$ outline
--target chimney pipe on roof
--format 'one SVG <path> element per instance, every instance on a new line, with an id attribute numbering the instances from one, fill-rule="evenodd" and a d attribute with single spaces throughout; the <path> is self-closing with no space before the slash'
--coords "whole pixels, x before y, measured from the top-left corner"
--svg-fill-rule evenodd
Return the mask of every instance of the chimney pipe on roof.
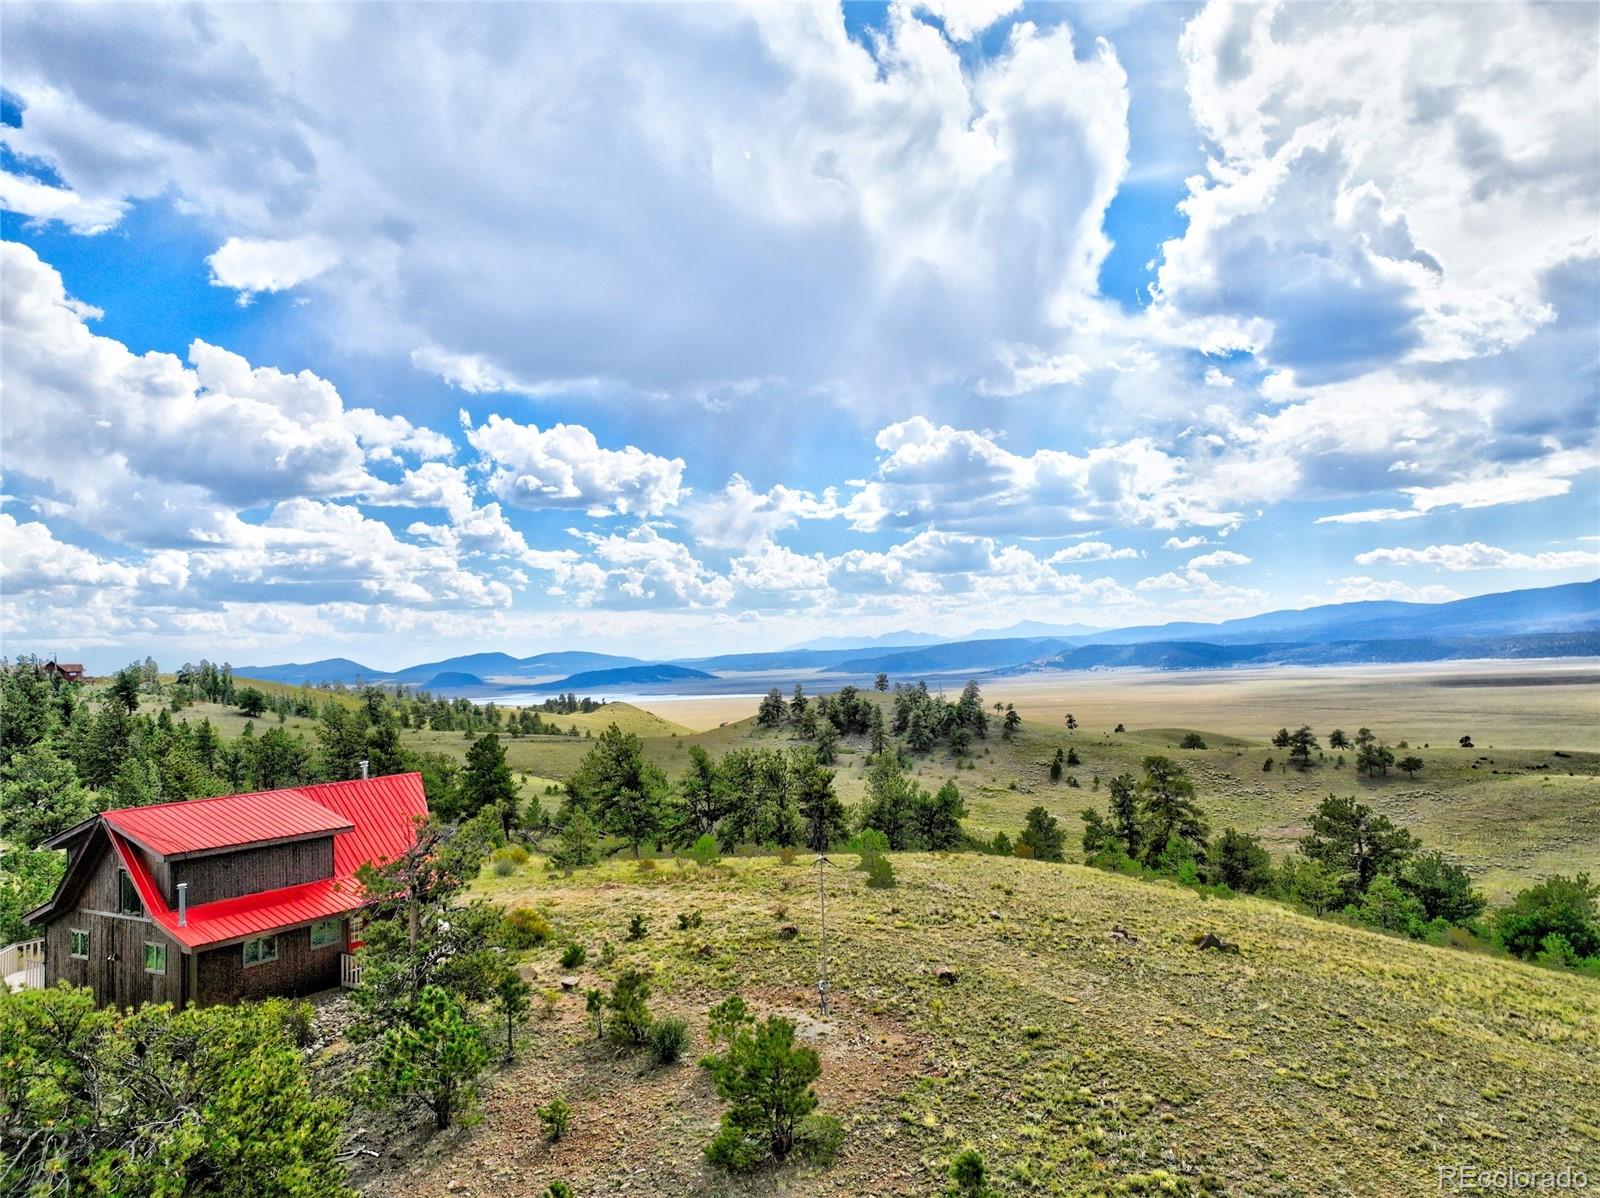
<path id="1" fill-rule="evenodd" d="M 363 758 L 360 763 L 361 776 L 362 780 L 367 780 L 369 776 L 369 761 Z"/>
<path id="2" fill-rule="evenodd" d="M 178 926 L 187 926 L 187 882 L 179 882 L 176 887 L 177 893 L 177 904 Z"/>

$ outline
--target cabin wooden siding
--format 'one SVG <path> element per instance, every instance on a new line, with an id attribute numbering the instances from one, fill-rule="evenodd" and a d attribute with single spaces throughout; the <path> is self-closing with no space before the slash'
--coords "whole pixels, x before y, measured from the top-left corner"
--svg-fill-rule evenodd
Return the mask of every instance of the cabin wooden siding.
<path id="1" fill-rule="evenodd" d="M 311 927 L 304 926 L 276 933 L 278 959 L 245 967 L 242 942 L 197 952 L 195 1002 L 201 1006 L 281 995 L 302 996 L 337 987 L 340 983 L 340 958 L 348 939 L 348 922 L 340 919 L 340 935 L 334 944 L 315 949 L 310 946 Z"/>
<path id="2" fill-rule="evenodd" d="M 203 903 L 286 887 L 333 876 L 333 836 L 153 863 L 152 873 L 170 908 L 177 910 L 177 883 L 188 882 L 187 905 L 192 908 Z"/>
<path id="3" fill-rule="evenodd" d="M 185 957 L 179 945 L 147 916 L 122 915 L 118 911 L 118 863 L 114 853 L 106 849 L 85 881 L 74 906 L 45 926 L 45 974 L 47 986 L 62 980 L 92 987 L 99 1005 L 134 1006 L 148 1001 L 181 1004 L 186 996 L 184 985 Z M 144 967 L 144 946 L 147 941 L 167 946 L 166 974 L 147 974 Z M 71 957 L 71 930 L 84 930 L 90 934 L 88 960 Z"/>

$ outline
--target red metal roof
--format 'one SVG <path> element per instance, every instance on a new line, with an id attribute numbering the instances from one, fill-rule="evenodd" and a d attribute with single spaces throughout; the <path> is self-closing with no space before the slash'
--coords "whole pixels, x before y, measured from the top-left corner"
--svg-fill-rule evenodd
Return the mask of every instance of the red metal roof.
<path id="1" fill-rule="evenodd" d="M 141 853 L 120 833 L 114 818 L 154 808 L 122 809 L 104 813 L 111 832 L 110 841 L 138 891 L 149 915 L 173 938 L 191 950 L 354 912 L 363 905 L 364 894 L 353 876 L 364 863 L 390 861 L 414 843 L 417 821 L 428 813 L 420 774 L 413 773 L 363 780 L 315 785 L 245 796 L 228 796 L 262 802 L 286 796 L 324 809 L 345 830 L 334 835 L 334 877 L 188 907 L 186 924 L 179 926 L 176 912 L 168 907 Z M 186 807 L 218 800 L 198 800 L 164 807 Z"/>
<path id="2" fill-rule="evenodd" d="M 106 811 L 103 815 L 112 828 L 147 851 L 164 858 L 226 848 L 239 848 L 255 844 L 286 841 L 353 830 L 352 822 L 295 789 L 250 794 L 241 794 Z"/>
<path id="3" fill-rule="evenodd" d="M 355 830 L 334 838 L 334 875 L 351 877 L 367 862 L 383 863 L 394 859 L 415 843 L 417 823 L 429 813 L 420 773 L 410 773 L 300 787 L 298 793 L 349 820 Z"/>

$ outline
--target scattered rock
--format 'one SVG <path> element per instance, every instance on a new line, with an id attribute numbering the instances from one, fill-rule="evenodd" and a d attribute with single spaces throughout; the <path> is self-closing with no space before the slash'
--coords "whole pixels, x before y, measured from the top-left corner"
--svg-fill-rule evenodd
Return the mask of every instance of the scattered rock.
<path id="1" fill-rule="evenodd" d="M 1139 938 L 1121 927 L 1114 925 L 1108 935 L 1109 939 L 1120 943 L 1135 944 L 1140 943 Z"/>
<path id="2" fill-rule="evenodd" d="M 1002 918 L 1001 914 L 998 910 L 992 909 L 988 912 L 989 919 L 997 921 Z"/>
<path id="3" fill-rule="evenodd" d="M 697 950 L 697 955 L 703 958 L 711 958 L 714 954 L 714 950 L 711 944 L 709 942 L 700 944 Z"/>
<path id="4" fill-rule="evenodd" d="M 953 985 L 959 978 L 958 972 L 950 966 L 940 966 L 935 971 L 934 975 L 938 983 L 944 985 Z"/>
<path id="5" fill-rule="evenodd" d="M 1195 947 L 1204 950 L 1211 949 L 1234 954 L 1239 954 L 1240 950 L 1237 944 L 1229 942 L 1214 932 L 1208 932 L 1192 940 Z"/>
<path id="6" fill-rule="evenodd" d="M 572 975 L 566 975 L 559 978 L 559 983 L 563 991 L 573 991 L 577 989 L 580 983 L 580 979 Z"/>
<path id="7" fill-rule="evenodd" d="M 777 935 L 780 940 L 794 940 L 798 935 L 798 927 L 792 924 L 786 924 L 777 929 Z"/>

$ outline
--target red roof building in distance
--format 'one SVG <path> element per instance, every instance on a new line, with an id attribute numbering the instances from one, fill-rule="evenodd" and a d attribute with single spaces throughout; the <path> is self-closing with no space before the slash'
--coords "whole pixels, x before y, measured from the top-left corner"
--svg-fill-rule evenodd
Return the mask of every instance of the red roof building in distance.
<path id="1" fill-rule="evenodd" d="M 391 862 L 415 843 L 417 826 L 429 813 L 420 775 L 412 773 L 106 811 L 46 842 L 69 852 L 68 869 L 53 899 L 28 917 L 46 926 L 46 984 L 62 979 L 94 988 L 100 1001 L 131 1005 L 139 1001 L 224 1002 L 276 994 L 300 994 L 338 984 L 339 956 L 350 944 L 349 918 L 366 904 L 356 875 L 363 865 Z"/>
<path id="2" fill-rule="evenodd" d="M 80 663 L 61 663 L 54 661 L 50 661 L 43 667 L 46 675 L 60 678 L 65 681 L 73 682 L 82 680 L 85 676 L 85 667 Z"/>

